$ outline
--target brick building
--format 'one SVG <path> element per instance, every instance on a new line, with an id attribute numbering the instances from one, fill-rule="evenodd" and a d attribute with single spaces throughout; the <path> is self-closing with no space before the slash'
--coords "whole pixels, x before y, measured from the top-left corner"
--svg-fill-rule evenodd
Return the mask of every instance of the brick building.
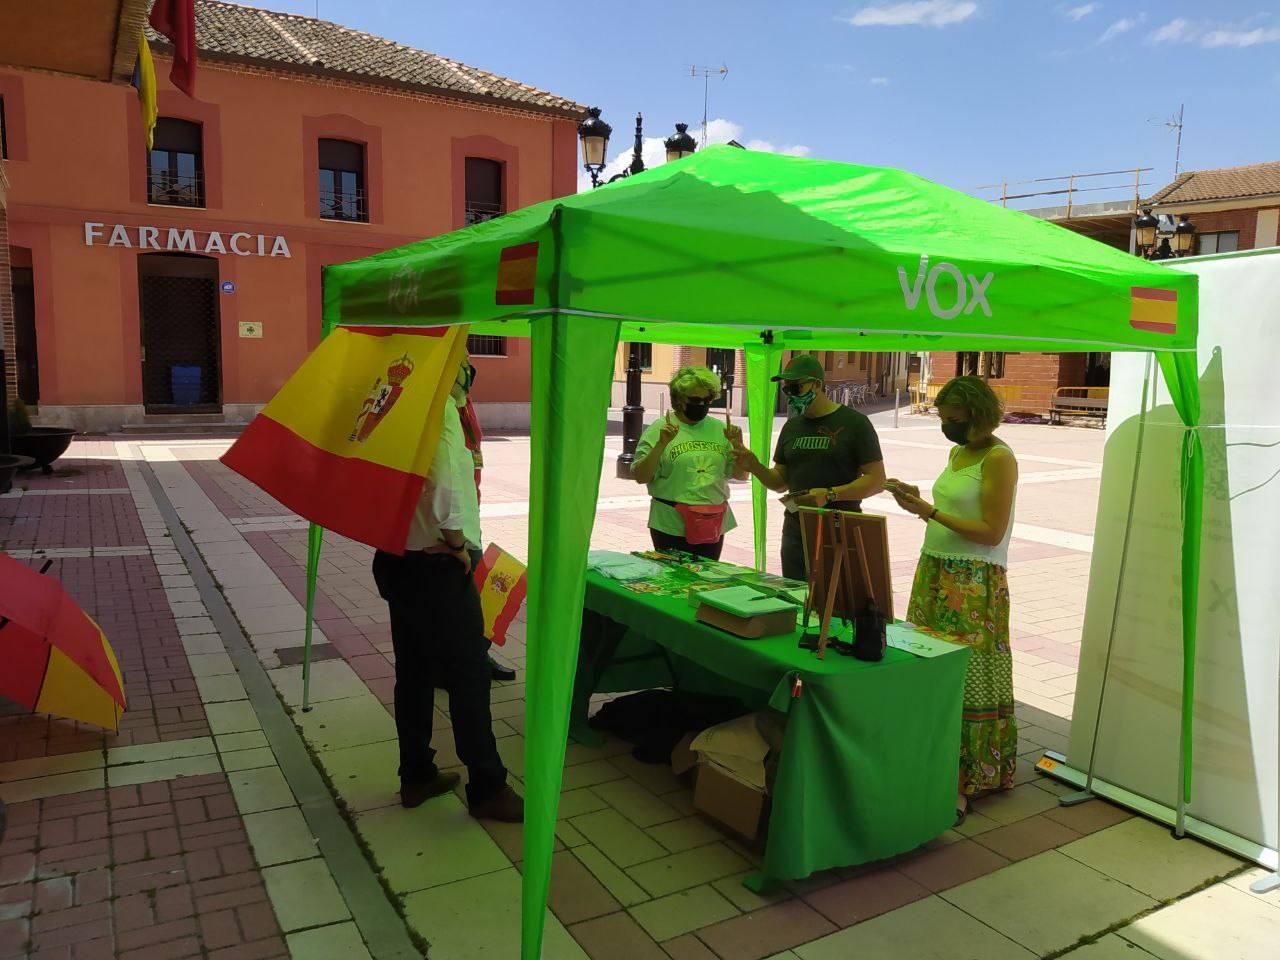
<path id="1" fill-rule="evenodd" d="M 195 0 L 199 69 L 194 100 L 172 88 L 168 78 L 172 46 L 147 28 L 158 76 L 160 116 L 152 149 L 146 147 L 135 91 L 127 82 L 137 55 L 121 56 L 109 83 L 90 83 L 83 71 L 39 69 L 14 43 L 15 36 L 65 55 L 78 50 L 33 4 L 12 4 L 27 21 L 0 25 L 0 104 L 9 188 L 8 226 L 15 324 L 13 346 L 19 390 L 41 421 L 97 430 L 187 420 L 243 422 L 268 400 L 320 339 L 322 269 L 577 190 L 577 123 L 586 110 L 574 101 L 446 58 L 324 21 L 210 0 Z M 527 418 L 530 379 L 527 341 L 476 337 L 477 399 L 485 422 Z M 112 4 L 95 3 L 104 13 L 103 34 L 125 36 Z M 148 4 L 139 2 L 131 36 L 136 37 Z"/>
<path id="2" fill-rule="evenodd" d="M 1154 214 L 1174 217 L 1186 216 L 1196 225 L 1197 251 L 1201 255 L 1276 246 L 1280 229 L 1280 161 L 1245 166 L 1185 172 L 1146 201 Z"/>
<path id="3" fill-rule="evenodd" d="M 1170 224 L 1185 215 L 1196 227 L 1196 254 L 1203 255 L 1276 246 L 1280 237 L 1280 161 L 1252 165 L 1185 172 L 1140 204 Z M 967 373 L 983 376 L 1000 392 L 1010 412 L 1045 413 L 1056 390 L 1065 387 L 1100 387 L 1109 384 L 1109 355 L 1104 353 L 1073 354 L 933 353 L 930 358 L 929 384 L 937 386 L 954 376 Z M 1132 250 L 1131 227 L 1134 211 L 1131 205 L 1096 204 L 1097 210 L 1077 208 L 1076 216 L 1061 217 L 1061 209 L 1031 212 L 1121 249 Z"/>

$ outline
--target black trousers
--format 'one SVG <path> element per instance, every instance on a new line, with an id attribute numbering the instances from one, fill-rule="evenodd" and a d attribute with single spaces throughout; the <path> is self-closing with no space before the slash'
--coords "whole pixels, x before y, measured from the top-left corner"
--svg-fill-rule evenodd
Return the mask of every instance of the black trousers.
<path id="1" fill-rule="evenodd" d="M 473 579 L 451 555 L 411 552 L 402 556 L 377 551 L 372 569 L 380 595 L 390 607 L 392 639 L 396 658 L 395 716 L 400 752 L 400 779 L 410 784 L 433 780 L 438 770 L 432 748 L 434 688 L 446 689 L 457 754 L 468 770 L 467 796 L 470 803 L 482 803 L 504 787 L 508 775 L 495 745 L 490 708 L 490 668 L 479 598 Z"/>
<path id="2" fill-rule="evenodd" d="M 650 528 L 651 538 L 655 549 L 660 551 L 673 550 L 679 550 L 712 560 L 719 560 L 724 546 L 724 540 L 723 535 L 716 543 L 690 544 L 685 538 Z"/>
<path id="3" fill-rule="evenodd" d="M 781 550 L 782 575 L 789 579 L 804 581 L 808 580 L 805 552 L 798 513 L 789 512 L 785 515 L 782 533 Z M 851 512 L 862 512 L 860 501 L 832 504 L 830 508 Z"/>

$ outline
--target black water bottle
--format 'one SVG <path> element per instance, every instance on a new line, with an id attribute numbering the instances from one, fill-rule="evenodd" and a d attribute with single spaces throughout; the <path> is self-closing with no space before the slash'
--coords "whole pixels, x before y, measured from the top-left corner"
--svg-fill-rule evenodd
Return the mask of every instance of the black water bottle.
<path id="1" fill-rule="evenodd" d="M 869 598 L 867 604 L 862 613 L 855 618 L 853 653 L 855 658 L 865 661 L 875 662 L 883 659 L 887 644 L 886 633 L 886 618 L 880 613 L 874 599 Z"/>

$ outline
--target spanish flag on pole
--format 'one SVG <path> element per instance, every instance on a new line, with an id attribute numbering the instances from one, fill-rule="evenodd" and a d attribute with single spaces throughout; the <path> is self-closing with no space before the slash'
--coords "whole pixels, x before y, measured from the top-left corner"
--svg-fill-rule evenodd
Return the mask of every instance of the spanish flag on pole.
<path id="1" fill-rule="evenodd" d="M 412 515 L 417 506 L 442 428 L 443 411 L 465 348 L 466 326 L 427 328 L 336 328 L 315 350 L 222 458 L 222 462 L 307 520 L 352 539 L 395 553 L 403 552 Z"/>
<path id="2" fill-rule="evenodd" d="M 485 626 L 485 637 L 498 646 L 505 645 L 508 629 L 525 599 L 526 593 L 526 566 L 495 544 L 490 544 L 473 574 L 480 597 Z"/>

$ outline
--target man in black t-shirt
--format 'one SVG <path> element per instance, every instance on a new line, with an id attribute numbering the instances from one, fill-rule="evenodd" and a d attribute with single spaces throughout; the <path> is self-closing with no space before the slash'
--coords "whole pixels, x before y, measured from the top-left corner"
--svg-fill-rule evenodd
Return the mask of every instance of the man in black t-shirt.
<path id="1" fill-rule="evenodd" d="M 782 539 L 782 568 L 784 577 L 806 580 L 806 565 L 798 516 L 793 507 L 814 506 L 860 512 L 861 500 L 883 490 L 885 474 L 878 438 L 867 416 L 827 398 L 824 388 L 825 371 L 813 354 L 802 354 L 794 356 L 776 381 L 780 381 L 790 407 L 796 414 L 782 428 L 774 455 L 774 466 L 767 469 L 753 453 L 741 445 L 735 450 L 738 463 L 773 491 L 788 491 L 783 501 L 788 504 Z"/>

